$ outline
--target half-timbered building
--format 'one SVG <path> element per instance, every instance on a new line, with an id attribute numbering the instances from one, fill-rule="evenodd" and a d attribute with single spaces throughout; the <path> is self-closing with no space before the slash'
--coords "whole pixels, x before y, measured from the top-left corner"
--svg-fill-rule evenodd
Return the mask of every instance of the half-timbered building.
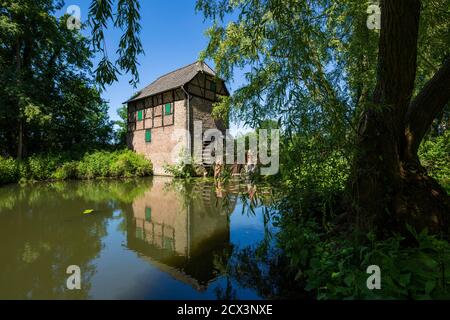
<path id="1" fill-rule="evenodd" d="M 126 102 L 128 113 L 128 125 L 127 144 L 132 150 L 143 155 L 152 161 L 155 175 L 166 175 L 164 168 L 165 164 L 172 164 L 176 161 L 174 155 L 174 145 L 181 146 L 192 154 L 193 153 L 194 123 L 201 120 L 203 133 L 208 129 L 217 129 L 225 133 L 227 126 L 223 121 L 214 119 L 211 114 L 213 103 L 217 102 L 220 96 L 230 95 L 223 80 L 217 78 L 215 72 L 206 63 L 199 61 L 163 75 L 157 79 Z M 181 134 L 185 131 L 190 134 Z"/>

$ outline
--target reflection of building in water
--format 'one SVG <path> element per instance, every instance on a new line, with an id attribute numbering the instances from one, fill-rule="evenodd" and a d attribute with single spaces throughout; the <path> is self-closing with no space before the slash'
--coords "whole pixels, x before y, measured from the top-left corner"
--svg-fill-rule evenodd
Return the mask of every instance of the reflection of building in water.
<path id="1" fill-rule="evenodd" d="M 157 178 L 153 182 L 153 186 L 141 197 L 136 199 L 133 204 L 133 216 L 128 221 L 128 233 L 127 238 L 129 248 L 136 251 L 160 269 L 170 274 L 175 278 L 190 284 L 200 290 L 205 288 L 208 282 L 215 278 L 214 260 L 227 253 L 230 246 L 229 239 L 229 215 L 234 207 L 235 200 L 231 200 L 232 205 L 225 206 L 222 201 L 217 201 L 212 184 L 198 184 L 187 190 L 179 191 L 174 187 L 167 187 L 168 179 Z"/>

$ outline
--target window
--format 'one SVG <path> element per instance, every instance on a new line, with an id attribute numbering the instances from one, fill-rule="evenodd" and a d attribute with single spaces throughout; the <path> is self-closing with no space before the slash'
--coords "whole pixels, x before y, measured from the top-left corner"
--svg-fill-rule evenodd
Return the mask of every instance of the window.
<path id="1" fill-rule="evenodd" d="M 150 207 L 146 207 L 145 210 L 145 219 L 147 222 L 151 222 L 151 214 L 152 212 Z"/>
<path id="2" fill-rule="evenodd" d="M 145 141 L 147 142 L 151 142 L 152 138 L 151 131 L 152 130 L 148 129 L 145 132 Z"/>
<path id="3" fill-rule="evenodd" d="M 165 103 L 165 115 L 169 115 L 172 114 L 171 103 L 167 103 L 166 105 Z"/>
<path id="4" fill-rule="evenodd" d="M 138 121 L 142 121 L 143 119 L 143 112 L 144 111 L 140 110 L 137 115 Z"/>
<path id="5" fill-rule="evenodd" d="M 210 90 L 214 92 L 216 92 L 217 87 L 216 89 L 216 83 L 213 81 L 211 81 L 210 84 Z"/>

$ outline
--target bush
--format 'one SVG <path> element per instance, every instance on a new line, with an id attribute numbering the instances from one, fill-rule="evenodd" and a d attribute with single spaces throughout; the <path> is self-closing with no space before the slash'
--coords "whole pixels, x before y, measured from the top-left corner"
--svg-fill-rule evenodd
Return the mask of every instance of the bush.
<path id="1" fill-rule="evenodd" d="M 404 239 L 399 236 L 393 236 L 384 240 L 377 240 L 369 234 L 364 241 L 351 239 L 342 235 L 326 236 L 317 225 L 310 220 L 304 223 L 284 225 L 283 231 L 279 235 L 279 244 L 289 260 L 297 275 L 295 279 L 299 283 L 317 299 L 450 299 L 450 243 L 428 234 L 426 230 L 419 234 L 411 230 L 416 243 L 408 246 L 404 245 Z M 381 290 L 368 290 L 366 283 L 370 275 L 365 272 L 370 265 L 378 265 L 381 270 Z"/>
<path id="2" fill-rule="evenodd" d="M 0 185 L 3 184 L 12 183 L 17 181 L 19 176 L 19 168 L 17 163 L 14 159 L 10 158 L 6 158 L 0 157 Z"/>
<path id="3" fill-rule="evenodd" d="M 120 151 L 112 152 L 99 151 L 85 155 L 78 161 L 72 160 L 67 157 L 60 155 L 36 155 L 28 158 L 22 161 L 17 161 L 13 159 L 0 157 L 0 184 L 18 182 L 50 180 L 87 179 L 114 177 L 140 177 L 147 176 L 152 174 L 152 165 L 150 161 L 139 155 L 129 150 L 124 150 Z"/>
<path id="4" fill-rule="evenodd" d="M 104 178 L 110 176 L 110 168 L 113 162 L 114 153 L 106 152 L 102 151 L 98 151 L 90 154 L 86 154 L 79 162 L 77 168 L 77 174 L 79 178 L 83 179 Z"/>
<path id="5" fill-rule="evenodd" d="M 436 178 L 439 182 L 445 186 L 450 187 L 450 131 L 446 131 L 443 135 L 431 139 L 424 142 L 420 147 L 419 154 L 422 164 L 427 168 L 428 172 L 432 177 Z"/>
<path id="6" fill-rule="evenodd" d="M 174 164 L 165 164 L 164 167 L 165 172 L 171 175 L 176 178 L 188 179 L 194 177 L 203 176 L 205 169 L 200 165 L 196 164 L 197 162 L 195 158 L 189 155 L 183 150 L 179 153 L 179 160 Z"/>
<path id="7" fill-rule="evenodd" d="M 60 180 L 75 179 L 77 176 L 77 171 L 78 163 L 75 161 L 71 161 L 63 164 L 63 165 L 56 169 L 52 176 L 54 180 Z"/>
<path id="8" fill-rule="evenodd" d="M 168 164 L 167 163 L 164 167 L 165 172 L 176 178 L 189 179 L 187 178 L 195 177 L 196 173 L 194 168 L 192 164 L 188 164 L 181 162 L 172 165 Z"/>
<path id="9" fill-rule="evenodd" d="M 51 179 L 53 174 L 57 170 L 58 166 L 62 161 L 61 157 L 53 155 L 36 155 L 28 158 L 23 162 L 23 166 L 21 172 L 21 178 L 23 179 L 36 181 L 47 180 Z"/>
<path id="10" fill-rule="evenodd" d="M 116 154 L 110 167 L 110 173 L 112 177 L 131 177 L 136 176 L 141 177 L 150 175 L 152 172 L 152 167 L 151 163 L 142 156 L 135 153 L 129 150 L 127 150 L 117 154 Z"/>
<path id="11" fill-rule="evenodd" d="M 147 176 L 152 174 L 152 166 L 151 162 L 141 155 L 139 155 L 129 150 L 122 150 L 124 151 L 110 152 L 103 152 L 101 151 L 89 154 L 82 158 L 77 167 L 78 177 L 82 179 L 91 179 L 99 177 L 140 177 Z"/>

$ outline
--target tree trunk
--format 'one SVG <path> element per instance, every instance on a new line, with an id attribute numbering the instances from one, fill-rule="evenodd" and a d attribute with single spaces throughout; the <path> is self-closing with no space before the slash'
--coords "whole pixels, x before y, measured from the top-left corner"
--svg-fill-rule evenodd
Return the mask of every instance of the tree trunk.
<path id="1" fill-rule="evenodd" d="M 357 224 L 362 231 L 375 230 L 381 235 L 385 231 L 404 231 L 408 224 L 419 230 L 426 228 L 433 232 L 447 231 L 450 211 L 449 197 L 436 181 L 428 176 L 418 161 L 417 150 L 428 126 L 430 126 L 437 110 L 442 109 L 450 97 L 445 95 L 450 92 L 450 66 L 447 71 L 446 63 L 431 81 L 426 85 L 416 99 L 411 103 L 416 71 L 418 28 L 419 30 L 420 0 L 383 0 L 381 4 L 382 14 L 379 47 L 378 76 L 376 88 L 370 103 L 366 108 L 360 121 L 356 155 L 354 160 L 351 180 L 352 206 Z M 429 108 L 430 96 L 436 104 Z M 446 93 L 438 92 L 447 87 Z"/>
<path id="2" fill-rule="evenodd" d="M 20 116 L 19 120 L 18 137 L 17 160 L 22 160 L 24 155 L 24 140 L 23 142 L 24 136 L 24 127 L 22 118 Z"/>
<path id="3" fill-rule="evenodd" d="M 23 155 L 23 123 L 21 107 L 21 103 L 19 98 L 17 98 L 17 109 L 18 123 L 17 132 L 18 136 L 17 145 L 17 159 L 22 161 Z M 20 88 L 21 86 L 22 61 L 21 56 L 21 41 L 17 39 L 15 57 L 16 61 L 16 79 L 17 87 Z"/>

